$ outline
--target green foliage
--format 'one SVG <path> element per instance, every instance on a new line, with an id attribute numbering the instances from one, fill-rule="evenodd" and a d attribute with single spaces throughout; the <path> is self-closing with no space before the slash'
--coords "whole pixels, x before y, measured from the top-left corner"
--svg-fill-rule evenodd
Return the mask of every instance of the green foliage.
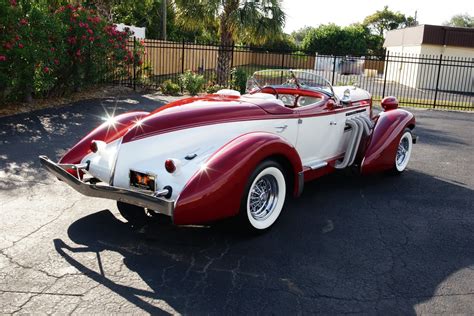
<path id="1" fill-rule="evenodd" d="M 447 26 L 459 27 L 463 27 L 474 28 L 474 16 L 469 15 L 468 13 L 463 13 L 465 14 L 459 14 L 455 15 L 448 21 L 443 24 Z"/>
<path id="2" fill-rule="evenodd" d="M 232 0 L 225 1 L 219 0 L 210 0 L 206 1 L 198 0 L 174 0 L 179 23 L 183 28 L 191 30 L 208 29 L 219 29 L 220 41 L 221 48 L 218 52 L 217 71 L 217 80 L 219 84 L 225 84 L 229 75 L 231 54 L 230 50 L 223 48 L 238 43 L 260 45 L 264 44 L 276 35 L 281 34 L 285 19 L 285 15 L 282 9 L 282 4 L 280 0 L 264 0 L 260 1 Z"/>
<path id="3" fill-rule="evenodd" d="M 228 1 L 214 0 L 205 1 L 197 0 L 175 0 L 177 20 L 178 24 L 185 29 L 194 30 L 220 30 L 221 36 L 229 32 L 233 41 L 249 44 L 262 45 L 269 39 L 283 33 L 281 28 L 284 25 L 285 17 L 280 0 L 249 1 L 243 0 Z"/>
<path id="4" fill-rule="evenodd" d="M 216 84 L 211 84 L 206 87 L 206 93 L 211 94 L 215 93 L 220 90 L 223 89 L 227 88 L 226 87 Z"/>
<path id="5" fill-rule="evenodd" d="M 150 39 L 162 39 L 162 0 L 146 0 L 144 1 L 117 1 L 112 5 L 113 21 L 116 23 L 123 23 L 140 27 L 146 27 L 146 37 Z M 213 27 L 205 28 L 201 27 L 191 30 L 184 29 L 178 25 L 175 6 L 168 0 L 167 11 L 167 39 L 173 41 L 181 41 L 205 43 L 214 42 L 217 35 L 217 28 Z"/>
<path id="6" fill-rule="evenodd" d="M 383 10 L 378 10 L 374 13 L 366 17 L 363 22 L 363 25 L 367 26 L 377 34 L 383 36 L 385 31 L 390 30 L 396 29 L 400 27 L 406 26 L 407 22 L 407 17 L 403 14 L 399 12 L 394 12 L 388 9 L 388 6 L 385 6 Z"/>
<path id="7" fill-rule="evenodd" d="M 162 93 L 166 95 L 170 95 L 175 96 L 179 94 L 180 90 L 180 86 L 170 80 L 167 80 L 163 82 L 160 87 Z"/>
<path id="8" fill-rule="evenodd" d="M 291 35 L 291 36 L 297 45 L 300 45 L 303 41 L 306 36 L 313 28 L 314 27 L 306 26 L 304 27 L 292 32 Z"/>
<path id="9" fill-rule="evenodd" d="M 320 54 L 353 55 L 362 55 L 367 53 L 369 48 L 369 33 L 368 29 L 359 24 L 355 24 L 344 28 L 334 24 L 329 24 L 327 25 L 322 25 L 316 28 L 310 29 L 303 40 L 302 45 L 302 49 L 307 52 L 316 52 Z"/>
<path id="10" fill-rule="evenodd" d="M 242 68 L 233 68 L 231 72 L 232 76 L 232 80 L 231 84 L 232 88 L 238 91 L 242 94 L 244 94 L 246 89 L 246 84 L 249 76 L 246 71 Z"/>
<path id="11" fill-rule="evenodd" d="M 180 82 L 182 88 L 192 95 L 196 95 L 203 90 L 203 88 L 205 81 L 204 76 L 198 74 L 194 72 L 188 70 L 183 74 L 181 74 L 179 78 Z"/>
<path id="12" fill-rule="evenodd" d="M 16 99 L 23 97 L 28 101 L 34 96 L 39 97 L 68 92 L 98 82 L 108 75 L 113 75 L 117 70 L 126 73 L 129 65 L 135 63 L 141 66 L 141 46 L 138 42 L 136 51 L 127 50 L 126 44 L 130 34 L 126 32 L 120 32 L 97 15 L 95 11 L 79 6 L 66 5 L 55 9 L 41 1 L 35 2 L 24 0 L 10 0 L 10 2 L 0 1 L 0 24 L 2 28 L 0 35 L 0 90 L 3 98 Z M 107 63 L 113 64 L 113 67 L 106 67 Z"/>
<path id="13" fill-rule="evenodd" d="M 297 50 L 297 45 L 293 38 L 290 35 L 281 33 L 283 34 L 276 34 L 274 38 L 269 38 L 260 45 L 253 45 L 251 44 L 247 46 L 261 48 L 263 47 L 278 51 L 278 50 L 283 51 Z"/>
<path id="14" fill-rule="evenodd" d="M 374 55 L 384 55 L 384 51 L 385 52 L 383 47 L 384 37 L 377 34 L 370 34 L 366 37 L 367 45 L 367 54 Z"/>

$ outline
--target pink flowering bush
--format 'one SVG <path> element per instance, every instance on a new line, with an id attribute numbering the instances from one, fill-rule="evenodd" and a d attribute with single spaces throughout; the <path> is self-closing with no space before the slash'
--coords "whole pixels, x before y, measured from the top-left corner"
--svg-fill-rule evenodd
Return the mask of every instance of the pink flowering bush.
<path id="1" fill-rule="evenodd" d="M 68 5 L 55 8 L 46 8 L 41 4 L 36 4 L 26 0 L 0 0 L 0 65 L 0 98 L 16 99 L 48 96 L 54 94 L 62 94 L 69 91 L 77 90 L 84 86 L 97 83 L 101 81 L 117 75 L 130 76 L 134 65 L 141 65 L 142 48 L 139 42 L 135 43 L 136 48 L 133 52 L 133 42 L 129 43 L 131 34 L 127 32 L 121 32 L 98 16 L 95 11 L 81 6 Z"/>

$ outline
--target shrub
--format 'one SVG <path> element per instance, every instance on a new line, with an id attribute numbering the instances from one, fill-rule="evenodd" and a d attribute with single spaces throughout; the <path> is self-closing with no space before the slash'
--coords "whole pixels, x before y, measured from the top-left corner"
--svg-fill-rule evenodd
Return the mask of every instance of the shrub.
<path id="1" fill-rule="evenodd" d="M 232 76 L 232 88 L 238 91 L 242 94 L 244 94 L 246 90 L 246 87 L 248 76 L 247 72 L 242 68 L 233 68 L 231 72 Z"/>
<path id="2" fill-rule="evenodd" d="M 131 32 L 123 32 L 117 31 L 114 25 L 108 24 L 97 15 L 95 11 L 79 6 L 68 5 L 55 8 L 47 6 L 48 1 L 11 1 L 0 1 L 0 25 L 4 26 L 0 35 L 0 96 L 17 99 L 23 96 L 29 101 L 33 96 L 40 97 L 79 89 L 84 86 L 100 82 L 106 76 L 115 76 L 117 67 L 123 74 L 130 75 L 130 65 L 134 64 L 141 65 L 142 47 L 139 42 L 134 52 L 126 47 Z"/>
<path id="3" fill-rule="evenodd" d="M 222 89 L 225 89 L 225 87 L 217 84 L 212 84 L 208 86 L 207 85 L 206 92 L 206 93 L 213 94 L 211 93 L 216 93 L 218 91 Z"/>
<path id="4" fill-rule="evenodd" d="M 188 70 L 183 74 L 181 74 L 179 79 L 182 88 L 187 91 L 192 95 L 197 95 L 198 93 L 202 91 L 205 81 L 204 76 L 198 74 L 194 72 Z"/>
<path id="5" fill-rule="evenodd" d="M 166 95 L 170 95 L 175 96 L 179 94 L 180 90 L 180 86 L 170 80 L 165 80 L 160 86 L 162 93 Z"/>

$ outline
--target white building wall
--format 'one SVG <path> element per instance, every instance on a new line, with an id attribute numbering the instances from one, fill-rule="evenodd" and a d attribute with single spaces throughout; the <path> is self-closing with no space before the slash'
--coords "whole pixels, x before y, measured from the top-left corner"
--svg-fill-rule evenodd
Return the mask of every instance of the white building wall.
<path id="1" fill-rule="evenodd" d="M 387 66 L 387 79 L 411 87 L 421 89 L 436 89 L 436 85 L 439 67 L 439 57 L 443 53 L 443 60 L 439 80 L 438 89 L 447 91 L 466 92 L 473 93 L 474 81 L 474 72 L 472 67 L 458 67 L 462 64 L 460 60 L 467 60 L 474 61 L 474 49 L 470 48 L 450 47 L 445 47 L 437 45 L 425 45 L 386 47 L 389 54 L 389 62 Z M 419 64 L 406 62 L 402 63 L 401 55 L 411 57 L 424 57 L 431 58 L 434 60 L 426 60 Z"/>
<path id="2" fill-rule="evenodd" d="M 448 47 L 436 45 L 426 45 L 422 45 L 422 53 L 425 54 L 435 55 L 437 59 L 442 53 L 443 57 L 443 60 L 440 72 L 438 89 L 447 91 L 468 92 L 473 92 L 474 78 L 474 72 L 472 67 L 461 67 L 463 60 L 468 61 L 474 61 L 474 48 Z M 423 80 L 423 77 L 420 77 L 418 87 L 422 89 L 436 89 L 436 80 L 431 81 Z M 434 66 L 437 78 L 439 66 Z M 424 71 L 432 71 L 427 69 Z M 429 68 L 426 65 L 425 68 Z"/>
<path id="3" fill-rule="evenodd" d="M 417 63 L 411 63 L 407 62 L 411 59 L 405 59 L 402 57 L 418 57 L 421 53 L 421 48 L 420 44 L 415 46 L 405 46 L 387 47 L 388 55 L 389 53 L 388 62 L 386 66 L 387 76 L 387 80 L 397 82 L 410 87 L 415 87 L 418 76 L 419 69 Z"/>

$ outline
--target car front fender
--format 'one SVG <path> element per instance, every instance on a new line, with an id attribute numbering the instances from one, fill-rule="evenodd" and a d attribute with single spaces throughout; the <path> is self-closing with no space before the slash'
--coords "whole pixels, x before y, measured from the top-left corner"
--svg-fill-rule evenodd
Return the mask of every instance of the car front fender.
<path id="1" fill-rule="evenodd" d="M 404 130 L 408 127 L 413 128 L 416 122 L 413 114 L 407 111 L 400 109 L 396 109 L 380 113 L 371 136 L 369 139 L 361 165 L 361 174 L 367 174 L 392 169 L 394 163 L 399 141 Z"/>
<path id="2" fill-rule="evenodd" d="M 260 162 L 272 157 L 278 161 L 282 159 L 290 166 L 292 175 L 294 194 L 300 191 L 299 175 L 303 173 L 301 160 L 295 148 L 284 139 L 274 134 L 263 132 L 254 132 L 239 136 L 223 146 L 212 155 L 200 168 L 187 183 L 178 198 L 174 209 L 173 220 L 175 224 L 194 224 L 207 222 L 237 215 L 240 208 L 241 200 L 249 178 Z"/>

